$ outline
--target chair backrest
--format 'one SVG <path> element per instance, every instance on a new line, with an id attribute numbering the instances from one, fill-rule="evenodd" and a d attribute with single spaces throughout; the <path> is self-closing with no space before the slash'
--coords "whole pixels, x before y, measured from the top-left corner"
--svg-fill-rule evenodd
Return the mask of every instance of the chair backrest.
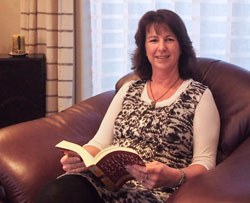
<path id="1" fill-rule="evenodd" d="M 213 95 L 218 109 L 220 114 L 221 122 L 221 126 L 220 137 L 217 156 L 217 163 L 219 163 L 227 157 L 238 146 L 245 140 L 250 136 L 250 71 L 245 70 L 240 67 L 223 61 L 205 58 L 197 58 L 197 71 L 195 76 L 194 74 L 194 79 L 201 82 L 209 87 Z M 116 87 L 116 92 L 126 82 L 138 78 L 133 72 L 132 72 L 122 78 L 117 82 Z"/>

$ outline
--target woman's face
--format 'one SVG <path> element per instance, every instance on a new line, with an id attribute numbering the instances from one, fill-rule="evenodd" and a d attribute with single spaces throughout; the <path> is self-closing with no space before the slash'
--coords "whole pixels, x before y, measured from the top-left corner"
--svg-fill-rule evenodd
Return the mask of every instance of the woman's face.
<path id="1" fill-rule="evenodd" d="M 173 71 L 171 70 L 176 69 L 178 70 L 178 64 L 179 58 L 181 53 L 179 43 L 176 37 L 170 29 L 166 28 L 166 26 L 162 26 L 156 33 L 155 26 L 154 24 L 147 29 L 146 36 L 145 44 L 146 52 L 148 59 L 152 66 L 152 71 L 160 70 Z"/>

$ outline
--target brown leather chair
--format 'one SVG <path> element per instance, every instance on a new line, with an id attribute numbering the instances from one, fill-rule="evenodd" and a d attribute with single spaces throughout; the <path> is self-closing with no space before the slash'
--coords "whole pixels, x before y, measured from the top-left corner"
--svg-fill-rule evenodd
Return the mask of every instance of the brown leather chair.
<path id="1" fill-rule="evenodd" d="M 86 143 L 95 134 L 106 111 L 116 91 L 114 90 L 97 95 L 71 107 L 62 112 L 43 118 L 7 127 L 0 130 L 0 202 L 11 202 L 16 203 L 29 202 L 33 202 L 37 194 L 41 187 L 51 180 L 55 178 L 63 172 L 59 160 L 63 154 L 54 147 L 60 140 L 64 139 L 82 144 Z M 218 149 L 217 167 L 204 174 L 194 178 L 186 183 L 169 198 L 167 202 L 187 203 L 228 202 L 250 202 L 250 101 L 250 72 L 242 69 L 232 64 L 217 60 L 200 58 L 198 60 L 196 79 L 209 86 L 214 96 L 221 118 L 221 128 L 220 139 Z M 116 88 L 119 89 L 124 82 L 135 77 L 133 74 L 128 74 L 117 83 Z"/>

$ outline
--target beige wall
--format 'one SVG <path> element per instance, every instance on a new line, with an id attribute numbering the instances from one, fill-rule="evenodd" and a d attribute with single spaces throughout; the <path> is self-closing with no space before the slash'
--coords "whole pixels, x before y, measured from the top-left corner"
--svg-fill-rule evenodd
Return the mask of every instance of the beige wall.
<path id="1" fill-rule="evenodd" d="M 12 34 L 16 34 L 20 33 L 20 20 L 19 16 L 20 10 L 20 0 L 1 0 L 0 11 L 0 53 L 9 53 L 11 50 L 11 38 Z"/>

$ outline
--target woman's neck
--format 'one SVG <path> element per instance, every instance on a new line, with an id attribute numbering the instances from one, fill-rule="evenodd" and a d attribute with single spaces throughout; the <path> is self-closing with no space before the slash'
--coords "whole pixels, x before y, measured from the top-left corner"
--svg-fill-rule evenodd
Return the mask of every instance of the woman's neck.
<path id="1" fill-rule="evenodd" d="M 160 72 L 158 71 L 156 72 L 157 71 L 153 72 L 151 79 L 151 83 L 157 85 L 155 84 L 160 85 L 162 85 L 166 87 L 167 86 L 171 85 L 173 82 L 174 81 L 181 77 L 180 76 L 178 71 L 166 72 Z"/>

